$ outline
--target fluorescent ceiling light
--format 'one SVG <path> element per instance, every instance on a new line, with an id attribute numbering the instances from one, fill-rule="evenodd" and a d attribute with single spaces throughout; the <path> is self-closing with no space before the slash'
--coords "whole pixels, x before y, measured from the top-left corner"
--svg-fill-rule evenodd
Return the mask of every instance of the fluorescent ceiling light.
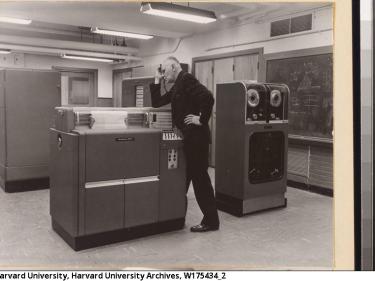
<path id="1" fill-rule="evenodd" d="M 0 16 L 0 22 L 11 23 L 18 24 L 22 24 L 27 25 L 31 23 L 32 21 L 33 20 L 25 19 L 14 18 L 8 17 L 4 17 Z"/>
<path id="2" fill-rule="evenodd" d="M 141 11 L 147 14 L 161 16 L 181 20 L 204 24 L 216 21 L 216 17 L 215 13 L 211 11 L 194 8 L 186 6 L 177 5 L 163 2 L 146 2 L 141 4 Z"/>
<path id="3" fill-rule="evenodd" d="M 100 62 L 114 62 L 114 60 L 113 59 L 105 58 L 96 57 L 80 56 L 74 55 L 64 54 L 63 53 L 62 58 L 72 59 L 81 60 L 95 61 Z"/>
<path id="4" fill-rule="evenodd" d="M 4 49 L 0 49 L 0 54 L 9 54 L 12 52 L 10 50 Z"/>
<path id="5" fill-rule="evenodd" d="M 91 32 L 99 34 L 110 35 L 124 37 L 140 39 L 145 39 L 145 40 L 153 38 L 153 36 L 149 35 L 134 33 L 117 31 L 101 29 L 97 27 L 93 28 L 91 28 Z"/>

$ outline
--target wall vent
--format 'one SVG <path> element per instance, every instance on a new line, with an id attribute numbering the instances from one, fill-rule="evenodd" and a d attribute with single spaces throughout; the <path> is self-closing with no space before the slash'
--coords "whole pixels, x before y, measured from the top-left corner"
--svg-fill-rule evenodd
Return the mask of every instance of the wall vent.
<path id="1" fill-rule="evenodd" d="M 271 22 L 271 26 L 270 35 L 272 37 L 279 36 L 287 34 L 300 32 L 305 31 L 312 30 L 312 14 L 307 14 L 309 15 L 304 15 L 290 18 Z"/>

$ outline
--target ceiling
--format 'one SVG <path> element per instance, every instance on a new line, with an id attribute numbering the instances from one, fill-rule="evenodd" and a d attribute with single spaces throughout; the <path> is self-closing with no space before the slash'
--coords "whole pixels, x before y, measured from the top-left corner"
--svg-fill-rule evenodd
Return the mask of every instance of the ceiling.
<path id="1" fill-rule="evenodd" d="M 192 7 L 214 11 L 218 19 L 215 23 L 203 24 L 197 24 L 144 14 L 140 12 L 140 2 L 84 1 L 0 1 L 0 16 L 33 19 L 31 25 L 25 26 L 0 23 L 0 44 L 9 37 L 1 39 L 1 35 L 52 39 L 61 40 L 88 42 L 100 44 L 107 44 L 109 40 L 112 45 L 115 38 L 106 36 L 96 37 L 89 32 L 90 27 L 97 27 L 121 31 L 149 34 L 159 37 L 170 38 L 179 38 L 197 33 L 212 31 L 228 25 L 242 24 L 246 22 L 257 22 L 272 19 L 329 5 L 329 3 L 255 3 L 233 2 L 200 3 L 194 2 L 188 4 Z M 133 47 L 137 48 L 140 42 L 135 39 L 126 39 L 125 43 L 122 38 L 116 38 L 118 41 L 116 45 Z M 187 2 L 180 2 L 176 4 L 188 6 Z"/>
<path id="2" fill-rule="evenodd" d="M 17 1 L 7 1 L 5 2 L 0 2 L 0 16 L 27 18 L 40 22 L 89 27 L 95 26 L 109 29 L 144 33 L 164 37 L 182 37 L 193 33 L 207 31 L 217 28 L 219 25 L 231 20 L 245 17 L 250 19 L 257 20 L 268 17 L 275 17 L 327 5 L 323 3 L 239 3 L 232 2 L 210 3 L 199 3 L 193 2 L 189 4 L 192 7 L 207 9 L 214 11 L 219 19 L 218 21 L 213 23 L 204 25 L 174 20 L 140 13 L 140 2 L 126 2 L 94 1 L 77 2 L 71 1 L 46 1 L 48 2 L 34 1 L 23 2 Z M 187 5 L 187 2 L 181 2 L 180 5 Z"/>

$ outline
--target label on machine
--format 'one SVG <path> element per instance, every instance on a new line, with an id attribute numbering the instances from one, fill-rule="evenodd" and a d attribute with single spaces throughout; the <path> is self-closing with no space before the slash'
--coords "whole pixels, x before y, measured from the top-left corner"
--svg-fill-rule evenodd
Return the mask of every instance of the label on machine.
<path id="1" fill-rule="evenodd" d="M 162 139 L 165 140 L 182 140 L 182 138 L 175 133 L 174 132 L 173 130 L 163 130 Z"/>

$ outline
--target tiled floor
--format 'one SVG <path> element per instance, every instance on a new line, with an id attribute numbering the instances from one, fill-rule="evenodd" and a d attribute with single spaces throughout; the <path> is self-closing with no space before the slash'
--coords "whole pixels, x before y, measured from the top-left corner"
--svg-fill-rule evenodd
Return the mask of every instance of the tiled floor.
<path id="1" fill-rule="evenodd" d="M 333 256 L 332 198 L 291 188 L 287 190 L 288 207 L 238 218 L 223 212 L 219 213 L 221 221 L 220 231 L 204 233 L 190 233 L 189 228 L 200 221 L 201 215 L 191 188 L 188 195 L 189 203 L 185 229 L 181 230 L 119 243 L 77 252 L 73 250 L 52 230 L 49 212 L 49 190 L 44 190 L 9 194 L 0 190 L 0 269 L 120 269 L 129 268 L 196 269 L 331 269 Z"/>

